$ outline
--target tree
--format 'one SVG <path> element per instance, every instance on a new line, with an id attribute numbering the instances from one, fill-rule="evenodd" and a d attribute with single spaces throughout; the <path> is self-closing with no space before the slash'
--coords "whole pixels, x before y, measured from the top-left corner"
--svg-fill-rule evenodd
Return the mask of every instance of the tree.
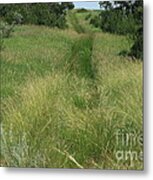
<path id="1" fill-rule="evenodd" d="M 101 1 L 103 2 L 99 2 L 100 8 L 104 8 L 106 10 L 111 10 L 113 8 L 112 3 L 113 2 L 107 1 Z"/>
<path id="2" fill-rule="evenodd" d="M 99 15 L 100 16 L 96 16 L 92 19 L 91 19 L 90 23 L 97 27 L 98 26 L 103 30 L 101 31 L 112 33 L 123 35 L 125 35 L 133 40 L 133 44 L 131 48 L 129 53 L 125 53 L 128 54 L 133 57 L 140 58 L 138 59 L 143 59 L 143 1 L 141 0 L 136 0 L 134 1 L 109 1 L 99 2 L 100 6 L 102 9 Z"/>
<path id="3" fill-rule="evenodd" d="M 143 60 L 143 1 L 141 0 L 140 1 L 136 1 L 133 5 L 132 8 L 132 12 L 137 23 L 137 27 L 138 27 L 136 32 L 133 35 L 134 44 L 133 45 L 131 48 L 130 55 L 140 59 Z"/>
<path id="4" fill-rule="evenodd" d="M 16 4 L 10 5 L 8 4 L 4 5 L 0 5 L 0 18 L 2 18 L 10 24 L 12 23 L 13 19 L 13 15 L 15 12 L 19 14 L 23 17 L 22 23 L 25 24 L 29 24 L 44 25 L 52 27 L 56 27 L 63 28 L 66 26 L 66 20 L 65 15 L 66 17 L 66 11 L 70 9 L 73 9 L 74 7 L 73 3 L 69 2 L 65 2 L 61 3 L 38 3 L 20 4 Z"/>
<path id="5" fill-rule="evenodd" d="M 64 9 L 68 9 L 69 10 L 74 9 L 74 4 L 71 2 L 63 2 L 61 3 L 64 8 Z"/>

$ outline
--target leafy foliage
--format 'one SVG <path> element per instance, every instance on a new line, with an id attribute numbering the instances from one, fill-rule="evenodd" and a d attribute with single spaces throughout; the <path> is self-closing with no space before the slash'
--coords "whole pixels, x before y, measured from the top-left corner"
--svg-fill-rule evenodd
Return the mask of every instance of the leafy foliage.
<path id="1" fill-rule="evenodd" d="M 1 23 L 0 24 L 0 52 L 1 54 L 1 50 L 3 49 L 3 40 L 2 36 Z"/>
<path id="2" fill-rule="evenodd" d="M 10 37 L 10 35 L 13 30 L 14 24 L 10 25 L 8 25 L 8 23 L 1 21 L 0 24 L 0 30 L 1 38 L 6 38 Z"/>
<path id="3" fill-rule="evenodd" d="M 22 23 L 25 24 L 29 24 L 44 25 L 52 27 L 56 27 L 63 28 L 66 26 L 66 18 L 65 20 L 66 10 L 69 9 L 73 9 L 74 7 L 73 3 L 68 2 L 66 3 L 36 3 L 26 4 L 4 5 L 0 5 L 0 17 L 1 17 L 6 20 L 9 24 L 12 23 L 13 19 L 13 16 L 11 16 L 15 13 L 18 15 L 19 19 L 22 19 Z M 20 18 L 19 16 L 20 14 Z"/>
<path id="4" fill-rule="evenodd" d="M 99 3 L 102 10 L 99 14 L 100 15 L 96 16 L 90 20 L 90 23 L 94 25 L 95 27 L 99 27 L 101 28 L 103 32 L 107 32 L 122 35 L 127 35 L 133 39 L 134 43 L 129 54 L 131 56 L 142 59 L 143 58 L 142 53 L 143 55 L 143 1 L 141 0 L 139 1 L 133 1 L 135 2 L 129 1 L 119 1 L 111 2 L 107 1 L 101 2 Z"/>
<path id="5" fill-rule="evenodd" d="M 16 24 L 20 24 L 22 23 L 22 19 L 23 19 L 22 15 L 16 12 L 12 15 L 12 22 L 13 23 L 9 24 L 7 22 L 0 20 L 0 53 L 1 51 L 4 47 L 4 38 L 8 38 L 12 35 L 11 34 L 13 31 Z"/>
<path id="6" fill-rule="evenodd" d="M 94 16 L 94 17 L 90 19 L 90 24 L 92 24 L 96 27 L 100 27 L 100 20 L 98 16 Z"/>
<path id="7" fill-rule="evenodd" d="M 133 35 L 134 44 L 133 45 L 131 48 L 130 55 L 131 55 L 142 60 L 143 58 L 143 1 L 137 1 L 135 2 L 134 11 L 134 16 L 136 20 L 138 25 L 138 29 L 137 30 Z"/>

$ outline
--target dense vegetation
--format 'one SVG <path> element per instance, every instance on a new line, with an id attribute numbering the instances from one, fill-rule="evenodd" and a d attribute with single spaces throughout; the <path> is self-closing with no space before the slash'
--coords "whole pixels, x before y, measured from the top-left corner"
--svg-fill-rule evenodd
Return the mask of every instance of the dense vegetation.
<path id="1" fill-rule="evenodd" d="M 0 4 L 0 49 L 1 51 L 4 47 L 4 38 L 6 38 L 10 37 L 14 29 L 15 25 L 22 24 L 28 24 L 43 25 L 51 27 L 65 28 L 67 26 L 66 21 L 66 11 L 74 8 L 74 7 L 73 3 L 69 2 L 64 2 L 62 3 L 38 3 L 20 4 L 13 4 L 15 5 L 9 4 Z"/>
<path id="2" fill-rule="evenodd" d="M 42 3 L 24 4 L 24 7 L 23 4 L 10 5 L 12 4 L 4 5 L 0 4 L 0 17 L 7 22 L 11 24 L 14 19 L 14 14 L 17 13 L 21 15 L 22 17 L 22 23 L 25 24 L 29 24 L 44 25 L 52 27 L 56 27 L 63 28 L 66 26 L 66 20 L 65 18 L 66 14 L 66 10 L 71 9 L 75 8 L 74 7 L 73 3 L 68 3 L 64 2 L 66 3 Z"/>
<path id="3" fill-rule="evenodd" d="M 91 17 L 99 12 L 92 11 L 80 12 L 73 10 L 66 15 L 68 28 L 64 29 L 55 28 L 51 28 L 47 26 L 29 25 L 21 25 L 15 26 L 11 37 L 5 39 L 4 44 L 5 48 L 1 52 L 1 144 L 1 165 L 15 167 L 40 167 L 63 168 L 89 168 L 112 169 L 143 169 L 143 160 L 139 158 L 143 150 L 143 143 L 138 142 L 128 145 L 123 144 L 123 139 L 118 140 L 117 132 L 120 131 L 122 138 L 131 133 L 137 139 L 142 133 L 142 61 L 131 61 L 126 57 L 119 56 L 118 53 L 124 50 L 129 51 L 130 45 L 126 36 L 101 32 L 101 28 L 96 28 L 89 24 L 89 19 L 85 20 L 87 15 L 91 14 Z M 123 151 L 123 158 L 117 159 L 116 154 L 119 151 Z M 130 151 L 137 153 L 137 157 L 132 154 L 128 154 L 127 159 L 125 153 Z"/>
<path id="4" fill-rule="evenodd" d="M 100 6 L 103 10 L 99 12 L 99 14 L 94 17 L 91 18 L 90 23 L 97 27 L 100 27 L 104 32 L 108 32 L 121 35 L 127 35 L 134 40 L 134 43 L 130 50 L 129 55 L 133 56 L 137 58 L 143 59 L 143 1 L 139 0 L 141 1 L 117 1 L 111 2 L 107 1 L 99 2 Z"/>

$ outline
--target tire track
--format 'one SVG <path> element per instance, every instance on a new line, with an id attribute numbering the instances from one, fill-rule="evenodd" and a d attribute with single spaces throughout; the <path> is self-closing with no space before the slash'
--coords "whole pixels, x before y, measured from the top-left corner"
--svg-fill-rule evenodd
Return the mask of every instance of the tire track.
<path id="1" fill-rule="evenodd" d="M 72 25 L 75 31 L 80 34 L 81 33 L 85 33 L 85 29 L 81 26 L 77 18 L 75 13 L 71 12 L 69 12 L 69 17 Z"/>
<path id="2" fill-rule="evenodd" d="M 77 18 L 75 13 L 70 12 L 69 14 L 71 22 L 75 30 L 78 34 L 80 34 L 79 38 L 76 40 L 72 47 L 71 52 L 72 52 L 70 58 L 67 60 L 68 68 L 69 71 L 74 73 L 82 77 L 94 79 L 95 75 L 92 63 L 92 54 L 94 37 L 94 33 L 92 32 L 85 32 L 85 30 L 79 22 Z"/>
<path id="3" fill-rule="evenodd" d="M 86 78 L 87 78 L 89 87 L 90 100 L 89 98 L 87 104 L 84 105 L 84 107 L 87 107 L 91 109 L 97 107 L 99 103 L 100 95 L 97 87 L 96 74 L 97 72 L 93 62 L 93 57 L 92 55 L 93 51 L 93 47 L 95 35 L 96 34 L 92 31 L 91 30 L 85 31 L 81 24 L 77 18 L 75 14 L 74 15 L 76 24 L 73 25 L 74 28 L 79 35 L 79 37 L 73 45 L 71 51 L 72 52 L 70 58 L 69 58 L 67 63 L 68 67 L 68 70 L 72 73 L 74 73 L 81 77 Z M 73 24 L 74 22 L 75 21 L 71 22 Z"/>

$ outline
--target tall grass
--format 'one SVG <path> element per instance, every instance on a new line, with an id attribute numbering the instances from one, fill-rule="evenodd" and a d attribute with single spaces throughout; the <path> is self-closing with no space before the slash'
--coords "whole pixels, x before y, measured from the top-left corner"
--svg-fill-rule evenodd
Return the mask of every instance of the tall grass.
<path id="1" fill-rule="evenodd" d="M 81 33 L 85 33 L 85 32 L 84 28 L 80 25 L 77 17 L 76 18 L 76 13 L 75 13 L 71 11 L 71 12 L 68 13 L 69 18 L 72 25 L 72 26 L 76 32 Z"/>
<path id="2" fill-rule="evenodd" d="M 71 55 L 69 59 L 67 59 L 66 63 L 68 64 L 68 68 L 71 72 L 75 73 L 74 72 L 78 75 L 86 77 L 92 78 L 94 77 L 94 73 L 92 65 L 92 55 L 93 41 L 94 37 L 90 35 L 82 35 L 82 36 L 77 39 L 72 47 L 72 50 Z"/>
<path id="3" fill-rule="evenodd" d="M 101 33 L 96 33 L 93 39 L 88 34 L 83 36 L 70 29 L 66 30 L 49 29 L 44 27 L 30 26 L 23 26 L 17 28 L 13 37 L 5 42 L 6 48 L 2 55 L 2 108 L 1 112 L 2 116 L 1 127 L 1 160 L 2 166 L 21 167 L 41 167 L 64 168 L 89 168 L 112 169 L 143 169 L 143 161 L 123 158 L 120 162 L 116 157 L 117 150 L 132 150 L 137 152 L 141 152 L 143 148 L 141 144 L 135 144 L 132 146 L 123 146 L 122 142 L 117 143 L 116 134 L 120 129 L 124 133 L 133 133 L 137 135 L 142 133 L 142 66 L 141 62 L 133 62 L 123 57 L 118 56 L 118 52 L 129 47 L 125 37 Z M 72 63 L 71 69 L 66 67 Z M 94 73 L 94 78 L 89 77 Z"/>

